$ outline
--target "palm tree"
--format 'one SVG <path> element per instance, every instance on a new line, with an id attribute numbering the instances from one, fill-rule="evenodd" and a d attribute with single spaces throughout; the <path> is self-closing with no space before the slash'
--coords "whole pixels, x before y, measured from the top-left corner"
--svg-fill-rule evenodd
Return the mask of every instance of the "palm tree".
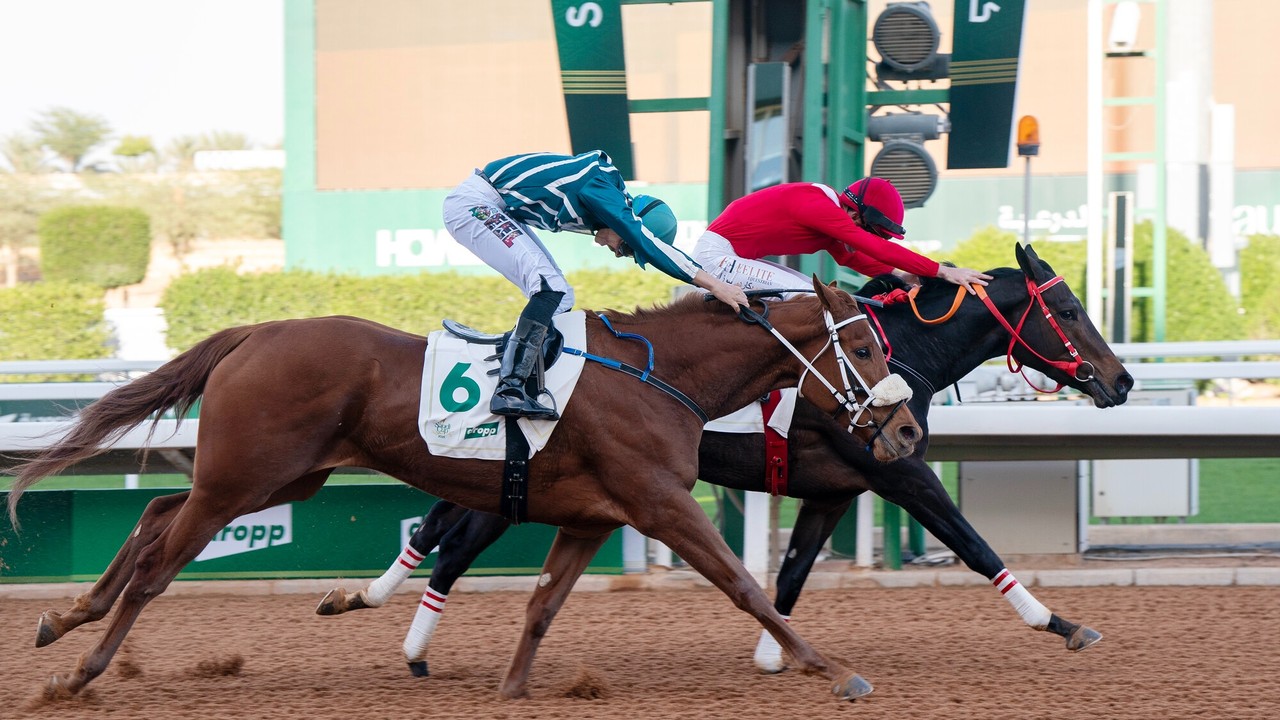
<path id="1" fill-rule="evenodd" d="M 34 174 L 44 171 L 47 167 L 44 150 L 39 140 L 25 133 L 15 133 L 0 139 L 0 153 L 8 163 L 9 171 L 18 174 Z"/>
<path id="2" fill-rule="evenodd" d="M 166 147 L 164 153 L 167 161 L 172 163 L 178 172 L 188 172 L 194 169 L 194 154 L 204 148 L 204 139 L 196 135 L 180 135 L 172 138 Z"/>
<path id="3" fill-rule="evenodd" d="M 112 132 L 110 126 L 104 118 L 58 106 L 46 110 L 32 122 L 31 128 L 43 146 L 47 147 L 64 160 L 70 172 L 77 172 L 81 169 L 85 157 L 92 149 L 106 140 Z"/>

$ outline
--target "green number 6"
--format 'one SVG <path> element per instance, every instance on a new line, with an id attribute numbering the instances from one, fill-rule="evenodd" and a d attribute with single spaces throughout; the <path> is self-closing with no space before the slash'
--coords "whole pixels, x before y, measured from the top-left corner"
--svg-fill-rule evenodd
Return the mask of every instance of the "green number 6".
<path id="1" fill-rule="evenodd" d="M 475 407 L 479 402 L 481 393 L 479 384 L 465 374 L 472 364 L 459 362 L 455 364 L 443 381 L 440 391 L 440 402 L 444 409 L 450 412 L 465 412 Z M 465 393 L 464 398 L 460 401 L 455 398 L 459 389 Z"/>

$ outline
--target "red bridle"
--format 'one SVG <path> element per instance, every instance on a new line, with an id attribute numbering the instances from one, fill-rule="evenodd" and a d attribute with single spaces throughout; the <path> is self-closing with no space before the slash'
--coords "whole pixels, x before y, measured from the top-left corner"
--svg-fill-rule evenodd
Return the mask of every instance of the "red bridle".
<path id="1" fill-rule="evenodd" d="M 1044 291 L 1063 281 L 1061 275 L 1055 277 L 1038 286 L 1029 276 L 1026 280 L 1029 294 L 1039 306 L 1046 320 L 1061 340 L 1071 357 L 1069 361 L 1050 360 L 1039 353 L 1026 342 L 1020 335 L 1023 326 L 1033 307 L 1030 303 L 1015 327 L 1011 326 L 991 300 L 981 285 L 974 285 L 977 294 L 996 319 L 1011 335 L 1006 358 L 1007 366 L 1010 371 L 1022 374 L 1028 385 L 1038 392 L 1045 393 L 1055 393 L 1064 387 L 1065 383 L 1058 383 L 1054 389 L 1046 390 L 1038 387 L 1026 376 L 1022 365 L 1014 357 L 1015 344 L 1020 343 L 1030 352 L 1041 360 L 1081 382 L 1087 381 L 1093 378 L 1095 369 L 1092 363 L 1081 359 L 1077 350 L 1062 330 L 1042 297 Z"/>
<path id="2" fill-rule="evenodd" d="M 1080 359 L 1078 352 L 1062 330 L 1042 297 L 1044 291 L 1063 281 L 1061 275 L 1055 277 L 1038 286 L 1031 277 L 1026 278 L 1029 295 L 1039 306 L 1046 320 L 1061 340 L 1071 357 L 1068 361 L 1050 360 L 1039 353 L 1022 338 L 1020 333 L 1033 307 L 1030 303 L 1015 327 L 1010 325 L 981 285 L 973 285 L 977 295 L 995 318 L 1009 332 L 1011 337 L 1007 351 L 1006 363 L 1010 371 L 1021 374 L 1030 387 L 1040 393 L 1055 393 L 1066 385 L 1059 382 L 1055 388 L 1048 390 L 1038 387 L 1025 375 L 1022 364 L 1015 359 L 1013 354 L 1016 344 L 1020 343 L 1031 353 L 1046 363 L 1060 370 L 1081 382 L 1092 379 L 1095 369 L 1092 363 Z M 943 317 L 931 320 L 921 317 L 914 303 L 914 293 L 897 290 L 875 297 L 886 305 L 910 301 L 917 317 L 927 324 L 936 324 L 949 319 L 956 310 L 965 292 L 961 286 L 957 291 L 957 298 L 950 311 Z M 868 309 L 885 347 L 886 361 L 892 355 L 887 335 L 880 326 L 878 318 Z"/>

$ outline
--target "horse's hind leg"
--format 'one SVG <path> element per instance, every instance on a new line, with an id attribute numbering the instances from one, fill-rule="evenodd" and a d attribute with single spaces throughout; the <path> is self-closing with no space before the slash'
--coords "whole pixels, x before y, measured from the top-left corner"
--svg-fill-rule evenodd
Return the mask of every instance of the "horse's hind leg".
<path id="1" fill-rule="evenodd" d="M 98 643 L 81 657 L 76 669 L 67 675 L 56 675 L 49 680 L 48 692 L 56 696 L 78 693 L 88 683 L 103 672 L 146 604 L 164 591 L 181 569 L 198 555 L 220 529 L 239 515 L 254 508 L 210 499 L 209 493 L 199 494 L 193 490 L 193 495 L 181 506 L 173 520 L 154 541 L 138 551 L 132 578 L 123 592 L 117 609 Z"/>
<path id="2" fill-rule="evenodd" d="M 151 543 L 167 526 L 189 495 L 188 491 L 155 498 L 149 503 L 137 524 L 101 577 L 90 590 L 75 599 L 72 607 L 63 614 L 49 609 L 42 614 L 37 628 L 36 647 L 47 646 L 82 624 L 99 620 L 105 617 L 133 575 L 135 561 L 140 549 Z"/>
<path id="3" fill-rule="evenodd" d="M 429 673 L 426 659 L 429 643 L 442 616 L 448 594 L 456 581 L 471 565 L 479 555 L 502 535 L 509 526 L 509 521 L 497 515 L 467 510 L 459 522 L 450 529 L 439 542 L 440 549 L 428 586 L 421 599 L 413 621 L 403 643 L 403 652 L 412 674 L 419 677 L 427 677 Z"/>
<path id="4" fill-rule="evenodd" d="M 382 606 L 413 572 L 427 555 L 438 545 L 445 534 L 462 520 L 468 510 L 451 502 L 440 500 L 432 506 L 410 539 L 408 545 L 384 573 L 364 588 L 354 593 L 349 593 L 341 586 L 333 589 L 321 600 L 316 609 L 316 614 L 327 616 L 342 614 L 348 611 Z"/>
<path id="5" fill-rule="evenodd" d="M 527 606 L 526 621 L 519 643 L 500 688 L 500 696 L 507 698 L 528 697 L 526 684 L 535 654 L 552 621 L 575 583 L 596 553 L 609 536 L 609 532 L 587 537 L 571 535 L 562 527 L 558 532 L 544 564 L 537 586 Z"/>
<path id="6" fill-rule="evenodd" d="M 692 567 L 728 595 L 735 605 L 756 618 L 803 670 L 816 673 L 834 682 L 832 692 L 842 699 L 854 699 L 869 694 L 873 688 L 865 679 L 821 655 L 790 627 L 769 601 L 765 593 L 733 553 L 693 498 L 685 493 L 667 498 L 665 502 L 648 502 L 642 506 L 649 512 L 635 519 L 635 527 L 644 534 L 666 544 Z"/>
<path id="7" fill-rule="evenodd" d="M 165 590 L 181 569 L 191 562 L 219 531 L 238 516 L 287 502 L 309 498 L 322 486 L 331 471 L 326 469 L 301 476 L 265 497 L 254 497 L 240 487 L 252 487 L 253 479 L 236 477 L 237 485 L 211 483 L 202 490 L 199 484 L 180 505 L 172 519 L 153 541 L 137 548 L 132 575 L 122 593 L 116 611 L 97 644 L 82 656 L 75 670 L 67 675 L 56 675 L 50 679 L 47 692 L 55 697 L 78 693 L 85 685 L 103 672 L 146 604 Z"/>

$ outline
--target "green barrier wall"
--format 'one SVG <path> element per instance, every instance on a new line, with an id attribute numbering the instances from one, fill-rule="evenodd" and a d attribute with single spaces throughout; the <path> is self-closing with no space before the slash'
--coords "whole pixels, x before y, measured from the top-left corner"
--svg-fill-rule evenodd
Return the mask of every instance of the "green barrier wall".
<path id="1" fill-rule="evenodd" d="M 198 559 L 189 564 L 177 579 L 250 579 L 378 576 L 391 564 L 435 498 L 403 485 L 353 485 L 323 488 L 313 499 L 269 509 L 255 516 L 245 516 L 222 531 Z M 174 491 L 153 489 L 125 490 L 85 490 L 31 491 L 23 495 L 19 507 L 20 535 L 5 520 L 0 528 L 0 583 L 94 581 L 102 574 L 152 498 Z M 557 529 L 536 523 L 515 526 L 478 558 L 468 575 L 522 575 L 539 573 Z M 586 571 L 599 574 L 622 574 L 623 568 L 621 535 L 616 534 L 607 541 Z M 422 565 L 423 570 L 434 565 L 434 553 Z M 1 503 L 8 493 L 0 493 Z"/>

